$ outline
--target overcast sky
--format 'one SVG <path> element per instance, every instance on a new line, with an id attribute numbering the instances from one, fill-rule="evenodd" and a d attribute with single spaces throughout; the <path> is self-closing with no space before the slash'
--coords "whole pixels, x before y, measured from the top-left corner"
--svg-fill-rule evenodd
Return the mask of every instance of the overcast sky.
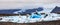
<path id="1" fill-rule="evenodd" d="M 19 9 L 24 8 L 25 10 L 25 8 L 29 9 L 27 8 L 31 8 L 44 7 L 49 7 L 47 8 L 53 7 L 57 5 L 58 6 L 60 6 L 59 3 L 60 5 L 60 0 L 0 0 L 0 9 L 12 9 L 21 8 Z"/>

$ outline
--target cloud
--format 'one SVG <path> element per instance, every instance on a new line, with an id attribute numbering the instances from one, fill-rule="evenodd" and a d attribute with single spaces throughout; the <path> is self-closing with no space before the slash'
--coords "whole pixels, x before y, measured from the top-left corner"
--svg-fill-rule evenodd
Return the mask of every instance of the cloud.
<path id="1" fill-rule="evenodd" d="M 21 8 L 19 9 L 25 8 L 23 9 L 28 8 L 26 9 L 30 8 L 28 9 L 33 8 L 42 7 L 40 6 L 45 7 L 49 7 L 49 8 L 60 4 L 56 4 L 59 3 L 60 0 L 59 1 L 55 0 L 0 0 L 0 9 L 12 9 Z M 56 3 L 56 1 L 57 1 L 57 2 Z"/>

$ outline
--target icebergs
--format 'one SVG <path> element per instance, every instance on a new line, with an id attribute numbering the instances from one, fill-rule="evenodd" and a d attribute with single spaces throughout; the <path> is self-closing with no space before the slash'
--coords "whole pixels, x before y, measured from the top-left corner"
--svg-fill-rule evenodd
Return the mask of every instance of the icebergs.
<path id="1" fill-rule="evenodd" d="M 60 14 L 57 14 L 52 13 L 48 14 L 48 15 L 45 19 L 44 16 L 46 15 L 42 15 L 41 14 L 42 18 L 32 18 L 24 16 L 18 17 L 20 16 L 12 16 L 0 17 L 1 18 L 3 19 L 1 20 L 0 21 L 1 22 L 9 22 L 20 23 L 31 23 L 44 21 L 49 21 L 60 20 L 60 15 L 59 17 Z"/>

